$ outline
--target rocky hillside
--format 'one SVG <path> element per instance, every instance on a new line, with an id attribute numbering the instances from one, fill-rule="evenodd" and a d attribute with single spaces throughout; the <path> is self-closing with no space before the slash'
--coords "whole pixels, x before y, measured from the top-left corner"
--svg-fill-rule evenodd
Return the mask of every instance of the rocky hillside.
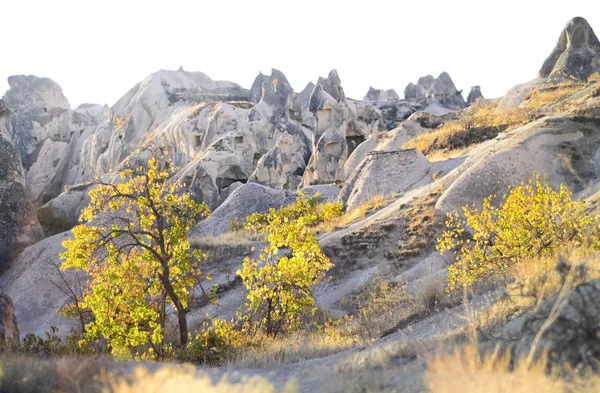
<path id="1" fill-rule="evenodd" d="M 339 74 L 335 70 L 296 93 L 281 71 L 273 69 L 270 75 L 258 74 L 249 91 L 232 82 L 216 81 L 199 72 L 159 70 L 136 85 L 111 107 L 87 104 L 72 109 L 56 82 L 32 76 L 10 76 L 10 88 L 0 102 L 0 157 L 7 165 L 0 167 L 0 264 L 7 269 L 0 278 L 0 286 L 12 299 L 21 334 L 46 332 L 53 325 L 65 332 L 77 322 L 58 316 L 55 311 L 69 299 L 56 285 L 63 278 L 57 271 L 62 241 L 72 235 L 67 229 L 44 239 L 37 215 L 46 229 L 54 223 L 76 224 L 94 179 L 117 181 L 116 172 L 125 160 L 144 161 L 140 146 L 159 143 L 169 146 L 169 154 L 179 169 L 174 177 L 182 181 L 198 201 L 206 202 L 212 209 L 211 218 L 198 224 L 191 232 L 196 245 L 209 253 L 206 269 L 220 289 L 220 306 L 199 303 L 190 313 L 190 325 L 198 327 L 209 315 L 231 317 L 245 299 L 244 288 L 231 275 L 255 246 L 254 239 L 235 239 L 230 222 L 294 202 L 296 189 L 344 204 L 346 220 L 320 231 L 319 243 L 334 264 L 331 281 L 316 288 L 318 305 L 330 315 L 342 316 L 353 312 L 351 300 L 383 276 L 393 282 L 402 283 L 414 304 L 431 290 L 432 285 L 444 286 L 452 256 L 438 254 L 433 245 L 445 213 L 469 204 L 479 203 L 489 195 L 503 195 L 507 189 L 539 173 L 554 186 L 565 184 L 580 198 L 597 201 L 600 171 L 600 42 L 584 18 L 571 19 L 535 79 L 513 87 L 499 100 L 485 100 L 479 86 L 472 87 L 466 100 L 445 71 L 436 78 L 429 74 L 406 86 L 403 99 L 393 90 L 370 88 L 362 101 L 346 97 Z M 397 319 L 372 345 L 313 360 L 295 359 L 272 377 L 268 369 L 246 370 L 242 374 L 263 376 L 279 387 L 293 375 L 309 376 L 299 381 L 300 391 L 318 391 L 326 375 L 351 375 L 355 363 L 380 372 L 383 386 L 407 377 L 416 392 L 422 388 L 423 361 L 415 356 L 399 355 L 408 346 L 425 345 L 462 330 L 467 324 L 462 314 L 487 310 L 498 294 L 491 290 L 489 296 L 477 295 L 470 306 L 460 301 Z M 373 359 L 393 351 L 393 364 L 402 363 L 401 373 L 392 376 L 380 370 Z M 509 325 L 524 343 L 530 339 L 518 325 Z M 226 368 L 209 371 L 212 376 L 230 375 Z"/>

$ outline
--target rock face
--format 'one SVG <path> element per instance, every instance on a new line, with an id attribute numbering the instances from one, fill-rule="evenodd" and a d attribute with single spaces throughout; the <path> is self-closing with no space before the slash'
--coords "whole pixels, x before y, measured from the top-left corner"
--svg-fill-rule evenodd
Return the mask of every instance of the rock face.
<path id="1" fill-rule="evenodd" d="M 479 99 L 483 99 L 484 98 L 481 92 L 481 87 L 479 86 L 472 86 L 468 96 L 466 104 L 469 106 Z"/>
<path id="2" fill-rule="evenodd" d="M 462 95 L 462 91 L 458 90 L 447 72 L 443 72 L 436 78 L 430 75 L 419 78 L 417 84 L 409 83 L 404 91 L 406 101 L 412 101 L 420 103 L 426 107 L 425 111 L 428 111 L 433 114 L 438 115 L 444 114 L 438 109 L 446 109 L 446 112 L 453 110 L 459 110 L 465 108 L 466 104 Z"/>
<path id="3" fill-rule="evenodd" d="M 230 230 L 232 221 L 236 219 L 241 221 L 250 215 L 256 212 L 262 213 L 266 212 L 271 208 L 278 208 L 290 204 L 295 200 L 296 196 L 294 192 L 282 190 L 275 190 L 256 183 L 247 183 L 237 188 L 225 201 L 221 206 L 214 211 L 208 219 L 200 222 L 192 231 L 195 236 L 219 235 Z"/>
<path id="4" fill-rule="evenodd" d="M 381 111 L 381 123 L 385 129 L 391 130 L 399 126 L 401 122 L 407 119 L 413 113 L 424 108 L 421 104 L 415 101 L 411 101 L 401 100 L 394 90 L 375 89 L 371 87 L 363 99 L 364 103 L 371 105 Z"/>
<path id="5" fill-rule="evenodd" d="M 20 341 L 19 331 L 13 303 L 9 296 L 0 292 L 0 343 L 4 343 L 9 346 L 18 345 Z"/>
<path id="6" fill-rule="evenodd" d="M 77 320 L 60 316 L 55 310 L 68 303 L 69 299 L 64 293 L 69 293 L 61 278 L 57 266 L 61 266 L 59 254 L 63 252 L 62 242 L 73 235 L 69 232 L 65 232 L 45 239 L 27 248 L 12 263 L 12 267 L 0 277 L 0 288 L 14 301 L 15 314 L 19 324 L 19 329 L 23 335 L 31 333 L 42 335 L 52 326 L 56 326 L 62 334 L 67 334 L 72 327 L 77 327 Z M 64 272 L 64 277 L 76 290 L 77 284 L 76 277 L 73 272 Z M 79 285 L 86 280 L 82 280 Z M 56 286 L 61 286 L 62 290 Z"/>
<path id="7" fill-rule="evenodd" d="M 351 210 L 374 197 L 380 195 L 388 197 L 395 193 L 401 193 L 423 178 L 427 173 L 431 165 L 423 155 L 415 149 L 406 149 L 408 150 L 376 151 L 370 152 L 360 165 L 349 177 L 341 191 L 338 200 L 346 206 L 347 210 Z"/>
<path id="8" fill-rule="evenodd" d="M 302 182 L 303 186 L 332 183 L 345 180 L 343 166 L 347 158 L 358 145 L 371 134 L 379 129 L 381 118 L 380 112 L 373 106 L 346 98 L 337 71 L 332 70 L 327 78 L 319 78 L 315 88 L 311 96 L 309 108 L 316 118 L 316 127 L 313 135 L 312 146 L 313 153 L 306 169 Z"/>
<path id="9" fill-rule="evenodd" d="M 442 212 L 458 209 L 466 204 L 479 203 L 489 195 L 504 195 L 510 185 L 516 185 L 527 180 L 534 174 L 546 175 L 552 185 L 566 184 L 575 192 L 581 191 L 587 183 L 594 180 L 598 174 L 598 167 L 594 163 L 598 159 L 596 153 L 600 147 L 600 137 L 593 122 L 582 121 L 559 118 L 544 118 L 524 126 L 509 134 L 481 144 L 474 148 L 461 166 L 446 176 L 449 185 L 435 206 Z"/>
<path id="10" fill-rule="evenodd" d="M 195 116 L 200 119 L 210 116 L 206 121 L 196 121 L 195 134 L 200 141 L 197 151 L 186 154 L 179 163 L 183 168 L 177 175 L 200 200 L 208 203 L 214 209 L 227 198 L 233 190 L 229 188 L 235 183 L 258 182 L 276 189 L 295 189 L 299 183 L 311 153 L 312 128 L 304 124 L 309 102 L 303 94 L 295 94 L 284 75 L 279 70 L 273 70 L 270 76 L 259 75 L 254 83 L 253 94 L 257 94 L 259 81 L 262 85 L 257 105 L 248 105 L 241 103 L 222 103 L 216 104 L 202 116 L 199 110 Z M 167 138 L 173 140 L 173 144 L 178 145 L 176 138 L 172 137 L 173 132 L 167 129 L 164 133 Z"/>
<path id="11" fill-rule="evenodd" d="M 10 88 L 3 97 L 10 112 L 8 119 L 10 134 L 25 169 L 28 194 L 33 199 L 45 202 L 61 194 L 63 187 L 83 180 L 85 170 L 89 169 L 88 156 L 81 157 L 83 141 L 95 131 L 100 121 L 108 112 L 108 108 L 97 105 L 85 104 L 74 110 L 70 108 L 68 100 L 63 94 L 60 86 L 50 79 L 31 76 L 17 75 L 8 78 Z"/>
<path id="12" fill-rule="evenodd" d="M 400 99 L 396 92 L 392 89 L 388 90 L 380 89 L 376 89 L 370 86 L 369 90 L 363 99 L 363 101 L 371 102 L 384 101 L 396 101 Z"/>
<path id="13" fill-rule="evenodd" d="M 600 326 L 600 281 L 595 280 L 583 284 L 567 294 L 564 304 L 554 322 L 544 329 L 537 348 L 539 354 L 543 351 L 547 351 L 551 364 L 568 364 L 579 371 L 596 370 L 600 354 L 600 340 L 598 336 L 598 326 Z M 534 313 L 528 316 L 523 325 L 520 339 L 516 348 L 518 356 L 526 357 L 533 343 L 536 336 L 549 317 L 557 299 L 551 299 L 546 302 Z"/>
<path id="14" fill-rule="evenodd" d="M 14 257 L 25 247 L 41 239 L 43 233 L 36 217 L 34 206 L 28 199 L 25 174 L 19 154 L 9 138 L 7 127 L 7 119 L 9 112 L 3 101 L 0 99 L 0 159 L 1 163 L 0 168 L 0 272 L 6 269 L 10 261 Z"/>
<path id="15" fill-rule="evenodd" d="M 539 72 L 539 78 L 559 78 L 574 79 L 582 81 L 587 81 L 588 77 L 596 72 L 600 71 L 600 42 L 592 29 L 586 20 L 580 17 L 576 17 L 569 21 L 563 30 L 553 51 L 545 61 Z"/>

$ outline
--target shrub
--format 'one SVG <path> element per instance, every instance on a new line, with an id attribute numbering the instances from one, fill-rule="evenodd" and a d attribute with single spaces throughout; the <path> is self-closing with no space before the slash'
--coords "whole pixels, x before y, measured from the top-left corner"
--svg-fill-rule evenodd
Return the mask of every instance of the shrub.
<path id="1" fill-rule="evenodd" d="M 289 206 L 276 209 L 271 208 L 268 213 L 255 213 L 247 217 L 245 225 L 242 228 L 264 233 L 273 227 L 271 225 L 272 221 L 282 219 L 287 222 L 302 218 L 304 225 L 310 227 L 333 219 L 343 215 L 343 208 L 342 204 L 336 203 L 323 203 L 319 193 L 309 197 L 300 191 L 295 203 Z M 232 228 L 237 230 L 241 229 L 239 222 L 235 221 L 232 224 Z"/>
<path id="2" fill-rule="evenodd" d="M 456 262 L 450 266 L 448 279 L 450 289 L 471 285 L 478 281 L 491 275 L 503 276 L 512 265 L 525 258 L 551 256 L 564 249 L 586 244 L 594 248 L 598 248 L 598 217 L 587 212 L 584 201 L 573 201 L 571 192 L 562 184 L 557 192 L 540 176 L 535 177 L 517 187 L 510 187 L 508 195 L 504 196 L 502 205 L 498 207 L 492 206 L 493 195 L 485 199 L 480 210 L 466 206 L 462 210 L 464 218 L 455 211 L 448 213 L 446 224 L 447 229 L 438 240 L 437 248 L 441 252 L 454 251 L 456 255 Z"/>
<path id="3" fill-rule="evenodd" d="M 40 207 L 37 211 L 37 217 L 40 224 L 44 232 L 45 236 L 49 237 L 72 229 L 74 225 L 68 218 L 55 216 L 52 207 Z"/>
<path id="4" fill-rule="evenodd" d="M 296 330 L 301 324 L 301 315 L 314 307 L 315 301 L 311 288 L 326 278 L 326 273 L 333 265 L 322 252 L 317 238 L 309 228 L 317 224 L 341 215 L 343 210 L 340 204 L 321 204 L 318 195 L 311 197 L 299 193 L 297 201 L 290 206 L 271 210 L 266 214 L 253 214 L 247 218 L 246 228 L 267 234 L 269 243 L 257 259 L 246 257 L 242 269 L 238 270 L 244 284 L 249 289 L 247 308 L 244 317 L 256 325 L 269 336 L 274 337 L 280 333 Z M 288 250 L 287 254 L 279 251 L 284 249 Z"/>

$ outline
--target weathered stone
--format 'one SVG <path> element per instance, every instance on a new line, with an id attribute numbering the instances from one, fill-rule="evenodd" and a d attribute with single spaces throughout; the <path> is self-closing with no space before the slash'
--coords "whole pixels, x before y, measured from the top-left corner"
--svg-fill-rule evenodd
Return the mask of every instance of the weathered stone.
<path id="1" fill-rule="evenodd" d="M 8 138 L 7 123 L 8 110 L 3 101 L 0 99 L 0 163 L 0 220 L 0 272 L 6 269 L 13 258 L 17 256 L 22 249 L 42 238 L 43 233 L 36 217 L 34 206 L 28 199 L 25 180 L 25 175 L 20 156 L 14 146 Z"/>
<path id="2" fill-rule="evenodd" d="M 18 325 L 16 317 L 13 303 L 10 297 L 0 291 L 0 343 L 8 345 L 9 347 L 19 345 L 20 341 Z"/>
<path id="3" fill-rule="evenodd" d="M 565 298 L 559 301 L 564 305 L 556 311 L 557 315 L 551 316 L 556 306 L 557 297 L 550 299 L 540 306 L 538 310 L 526 317 L 521 332 L 521 336 L 515 348 L 516 355 L 523 358 L 527 357 L 538 334 L 540 340 L 536 343 L 535 354 L 547 353 L 550 364 L 569 365 L 579 371 L 598 370 L 598 362 L 600 358 L 600 280 L 595 280 L 583 284 L 566 294 Z"/>
<path id="4" fill-rule="evenodd" d="M 425 106 L 424 111 L 437 115 L 441 115 L 449 111 L 462 109 L 467 106 L 462 95 L 462 91 L 457 90 L 452 80 L 447 72 L 443 72 L 436 78 L 430 75 L 419 78 L 417 84 L 409 83 L 405 89 L 405 100 L 415 102 Z"/>
<path id="5" fill-rule="evenodd" d="M 69 232 L 65 232 L 42 240 L 33 245 L 26 248 L 13 262 L 10 269 L 0 276 L 0 288 L 13 300 L 16 318 L 19 322 L 19 330 L 24 335 L 31 333 L 42 335 L 52 326 L 57 327 L 62 335 L 68 334 L 72 327 L 77 327 L 78 322 L 74 319 L 61 316 L 55 311 L 71 300 L 67 297 L 68 290 L 65 286 L 58 268 L 61 264 L 60 255 L 64 250 L 62 243 L 73 235 Z M 61 273 L 74 289 L 78 290 L 76 276 L 71 270 Z M 85 283 L 85 279 L 81 277 L 80 286 Z"/>
<path id="6" fill-rule="evenodd" d="M 483 99 L 484 98 L 481 92 L 481 87 L 479 86 L 472 86 L 468 96 L 466 104 L 468 105 L 472 105 L 474 103 L 479 99 Z"/>
<path id="7" fill-rule="evenodd" d="M 539 78 L 545 78 L 574 79 L 582 81 L 587 81 L 588 77 L 596 72 L 600 71 L 600 42 L 592 29 L 586 20 L 580 17 L 577 17 L 570 20 L 563 30 L 553 51 L 545 61 L 539 72 Z"/>
<path id="8" fill-rule="evenodd" d="M 214 211 L 208 219 L 200 222 L 192 231 L 193 236 L 200 236 L 217 235 L 231 230 L 231 223 L 235 220 L 242 221 L 248 216 L 256 212 L 262 213 L 266 212 L 271 208 L 278 208 L 289 204 L 294 201 L 296 196 L 293 191 L 277 190 L 255 183 L 248 183 L 239 187 Z"/>
<path id="9" fill-rule="evenodd" d="M 319 78 L 310 100 L 309 109 L 316 117 L 316 126 L 313 136 L 313 153 L 307 166 L 302 182 L 303 186 L 319 184 L 327 184 L 345 180 L 343 165 L 354 148 L 371 134 L 379 129 L 381 120 L 381 114 L 379 110 L 365 103 L 345 98 L 337 72 L 333 69 L 330 73 L 328 78 Z"/>
<path id="10" fill-rule="evenodd" d="M 374 151 L 369 154 L 349 177 L 341 191 L 338 199 L 349 211 L 376 196 L 389 197 L 396 193 L 404 192 L 426 175 L 431 165 L 423 155 L 415 149 L 383 151 Z"/>

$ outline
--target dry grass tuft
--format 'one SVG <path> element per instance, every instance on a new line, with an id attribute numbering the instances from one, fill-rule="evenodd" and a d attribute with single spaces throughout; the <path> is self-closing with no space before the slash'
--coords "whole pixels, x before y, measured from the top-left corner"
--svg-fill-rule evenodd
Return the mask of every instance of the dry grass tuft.
<path id="1" fill-rule="evenodd" d="M 213 383 L 210 377 L 197 375 L 193 367 L 186 368 L 164 367 L 155 372 L 149 372 L 142 368 L 138 368 L 131 379 L 115 378 L 108 378 L 112 393 L 163 393 L 167 392 L 190 393 L 202 392 L 207 393 L 274 393 L 278 392 L 291 393 L 299 392 L 294 382 L 290 382 L 282 389 L 277 389 L 266 379 L 256 376 L 250 378 L 246 377 L 236 383 L 223 379 L 219 382 Z"/>
<path id="2" fill-rule="evenodd" d="M 242 351 L 235 352 L 228 361 L 229 366 L 235 368 L 258 368 L 293 363 L 303 360 L 325 357 L 351 348 L 357 345 L 353 338 L 337 334 L 333 334 L 320 330 L 309 331 L 302 330 L 274 340 L 268 340 L 260 348 L 252 348 Z"/>
<path id="3" fill-rule="evenodd" d="M 77 393 L 82 392 L 91 393 L 100 392 L 104 393 L 104 383 L 99 379 L 116 365 L 108 358 L 92 357 L 40 359 L 35 357 L 10 353 L 3 355 L 0 359 L 0 392 L 23 393 Z"/>
<path id="4" fill-rule="evenodd" d="M 524 105 L 509 111 L 496 112 L 498 102 L 480 100 L 470 107 L 461 112 L 456 120 L 445 123 L 440 127 L 428 133 L 423 134 L 408 142 L 402 147 L 406 148 L 416 148 L 424 154 L 431 160 L 439 161 L 445 157 L 454 157 L 468 147 L 496 137 L 499 133 L 523 126 L 533 120 L 542 116 L 560 112 L 577 107 L 569 98 L 585 88 L 587 84 L 570 81 L 566 81 L 559 83 L 546 85 L 533 89 L 525 98 Z M 600 76 L 595 75 L 590 78 L 590 82 L 600 81 Z"/>
<path id="5" fill-rule="evenodd" d="M 552 104 L 556 104 L 568 97 L 582 90 L 584 85 L 580 83 L 575 83 L 570 81 L 562 82 L 561 83 L 553 84 L 534 89 L 525 97 L 526 103 L 526 107 L 529 109 L 537 109 Z"/>
<path id="6" fill-rule="evenodd" d="M 430 364 L 426 376 L 426 383 L 430 393 L 503 393 L 507 392 L 516 393 L 534 392 L 541 393 L 555 393 L 562 392 L 562 383 L 546 374 L 544 362 L 539 362 L 527 368 L 524 362 L 520 362 L 515 368 L 511 367 L 510 353 L 499 354 L 497 350 L 490 354 L 481 356 L 477 344 L 471 344 L 449 355 L 435 358 Z"/>
<path id="7" fill-rule="evenodd" d="M 447 297 L 445 290 L 445 282 L 436 278 L 430 277 L 426 281 L 422 289 L 415 295 L 414 304 L 418 312 L 423 312 L 427 314 L 437 310 L 438 307 L 445 303 Z"/>
<path id="8" fill-rule="evenodd" d="M 377 195 L 350 211 L 339 217 L 322 223 L 315 228 L 315 233 L 326 233 L 331 232 L 337 229 L 343 228 L 373 213 L 389 204 L 392 200 L 387 199 L 382 195 Z"/>
<path id="9" fill-rule="evenodd" d="M 491 353 L 482 355 L 476 343 L 467 345 L 451 354 L 439 356 L 430 362 L 426 375 L 426 384 L 430 393 L 509 393 L 573 393 L 596 392 L 600 391 L 600 376 L 593 374 L 579 375 L 569 370 L 560 370 L 561 374 L 557 372 L 547 373 L 547 361 L 543 356 L 536 362 L 528 363 L 526 359 L 518 360 L 515 365 L 509 351 L 502 352 L 497 349 Z"/>
<path id="10" fill-rule="evenodd" d="M 433 153 L 441 151 L 446 152 L 460 150 L 488 139 L 492 139 L 501 132 L 527 123 L 528 119 L 525 110 L 518 109 L 512 111 L 496 113 L 498 103 L 479 100 L 475 104 L 461 112 L 458 119 L 445 123 L 440 127 L 428 133 L 422 134 L 405 144 L 403 148 L 416 148 L 429 157 Z"/>
<path id="11" fill-rule="evenodd" d="M 264 234 L 258 233 L 248 230 L 239 230 L 225 233 L 220 235 L 199 237 L 191 239 L 191 246 L 199 249 L 208 248 L 213 248 L 225 246 L 235 247 L 238 246 L 249 246 L 256 242 L 261 242 L 266 241 Z"/>

